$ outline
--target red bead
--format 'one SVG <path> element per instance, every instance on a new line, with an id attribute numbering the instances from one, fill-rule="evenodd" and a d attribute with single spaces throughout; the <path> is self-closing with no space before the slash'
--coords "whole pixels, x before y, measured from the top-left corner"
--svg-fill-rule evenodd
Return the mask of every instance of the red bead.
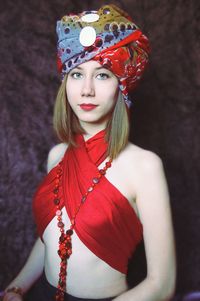
<path id="1" fill-rule="evenodd" d="M 72 254 L 72 250 L 70 249 L 67 250 L 68 255 L 71 255 Z"/>
<path id="2" fill-rule="evenodd" d="M 65 235 L 62 233 L 59 239 L 60 244 L 61 243 L 64 242 L 65 239 Z"/>
<path id="3" fill-rule="evenodd" d="M 86 200 L 86 196 L 83 196 L 81 200 L 81 203 L 84 203 Z"/>
<path id="4" fill-rule="evenodd" d="M 99 172 L 101 175 L 105 175 L 106 173 L 106 171 L 104 169 L 100 169 Z"/>
<path id="5" fill-rule="evenodd" d="M 60 167 L 57 171 L 57 174 L 61 174 L 62 170 Z"/>
<path id="6" fill-rule="evenodd" d="M 54 194 L 57 194 L 59 190 L 57 189 L 59 188 L 56 188 L 53 190 Z"/>
<path id="7" fill-rule="evenodd" d="M 57 210 L 56 213 L 57 216 L 61 216 L 62 215 L 62 211 L 61 210 Z"/>
<path id="8" fill-rule="evenodd" d="M 61 268 L 60 270 L 63 275 L 66 275 L 66 269 L 62 267 Z"/>
<path id="9" fill-rule="evenodd" d="M 95 184 L 99 183 L 99 179 L 96 177 L 94 178 L 92 179 L 94 180 L 92 180 L 94 184 Z"/>
<path id="10" fill-rule="evenodd" d="M 70 241 L 69 240 L 66 244 L 66 246 L 68 249 L 72 247 L 72 245 Z"/>
<path id="11" fill-rule="evenodd" d="M 61 251 L 61 255 L 64 256 L 67 254 L 67 250 L 63 249 Z"/>
<path id="12" fill-rule="evenodd" d="M 80 204 L 79 206 L 76 210 L 75 217 L 76 217 L 80 209 Z"/>
<path id="13" fill-rule="evenodd" d="M 66 234 L 70 236 L 72 236 L 73 232 L 73 231 L 74 230 L 70 229 L 66 231 Z"/>
<path id="14" fill-rule="evenodd" d="M 66 239 L 67 242 L 71 242 L 71 236 L 67 236 Z"/>
<path id="15" fill-rule="evenodd" d="M 109 160 L 107 163 L 106 161 L 106 166 L 107 168 L 111 167 L 111 162 Z"/>
<path id="16" fill-rule="evenodd" d="M 62 288 L 63 284 L 63 283 L 62 279 L 59 279 L 59 284 Z"/>
<path id="17" fill-rule="evenodd" d="M 54 203 L 55 205 L 59 205 L 60 203 L 60 201 L 57 197 L 55 200 L 54 198 Z"/>
<path id="18" fill-rule="evenodd" d="M 86 200 L 89 193 L 93 191 L 94 187 L 99 183 L 102 176 L 106 174 L 106 170 L 111 166 L 111 160 L 106 162 L 104 168 L 100 169 L 98 175 L 92 179 L 92 185 L 87 189 L 86 194 L 82 196 L 81 201 L 75 212 L 74 216 L 71 220 L 71 224 L 70 229 L 66 231 L 66 235 L 64 232 L 64 224 L 62 221 L 62 213 L 60 203 L 60 199 L 57 197 L 59 192 L 59 186 L 61 179 L 62 173 L 62 169 L 61 167 L 63 162 L 61 161 L 59 164 L 59 168 L 57 169 L 57 173 L 55 181 L 55 186 L 53 190 L 54 196 L 54 203 L 56 207 L 56 214 L 58 222 L 57 224 L 59 228 L 60 233 L 59 244 L 59 249 L 57 252 L 61 259 L 60 266 L 59 280 L 56 293 L 55 300 L 60 301 L 64 301 L 64 292 L 66 288 L 67 261 L 72 253 L 72 248 L 71 237 L 73 233 L 73 230 L 75 226 L 76 217 L 79 211 L 81 206 Z"/>
<path id="19" fill-rule="evenodd" d="M 64 226 L 63 222 L 59 221 L 58 224 L 57 224 L 59 228 L 65 227 Z"/>

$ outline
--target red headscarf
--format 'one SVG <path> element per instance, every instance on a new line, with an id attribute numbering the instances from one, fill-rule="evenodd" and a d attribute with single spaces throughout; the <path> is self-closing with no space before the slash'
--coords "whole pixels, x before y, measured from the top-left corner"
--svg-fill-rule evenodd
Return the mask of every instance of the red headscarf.
<path id="1" fill-rule="evenodd" d="M 92 59 L 97 61 L 104 67 L 112 71 L 119 78 L 119 85 L 127 105 L 131 105 L 128 97 L 128 93 L 135 88 L 141 77 L 144 71 L 148 61 L 148 57 L 150 49 L 148 39 L 141 31 L 126 12 L 114 5 L 105 5 L 97 11 L 86 11 L 76 15 L 72 15 L 64 16 L 61 20 L 57 22 L 58 48 L 58 70 L 62 73 L 62 77 L 76 66 Z"/>

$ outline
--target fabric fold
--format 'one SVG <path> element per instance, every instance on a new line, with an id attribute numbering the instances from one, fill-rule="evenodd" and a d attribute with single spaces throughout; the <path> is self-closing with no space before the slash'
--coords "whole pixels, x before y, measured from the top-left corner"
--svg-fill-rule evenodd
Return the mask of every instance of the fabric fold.
<path id="1" fill-rule="evenodd" d="M 134 210 L 127 199 L 121 193 L 118 189 L 103 176 L 92 192 L 88 194 L 86 202 L 82 206 L 76 218 L 75 229 L 78 236 L 81 240 L 93 253 L 115 269 L 126 274 L 128 261 L 138 244 L 142 239 L 142 226 Z M 66 208 L 67 214 L 71 220 L 81 200 L 82 196 L 92 184 L 92 179 L 98 175 L 98 166 L 106 159 L 107 153 L 107 144 L 104 139 L 106 133 L 102 131 L 97 134 L 85 142 L 82 135 L 78 135 L 76 138 L 77 147 L 70 147 L 66 152 L 63 159 L 63 172 L 61 186 L 59 189 L 60 192 L 61 206 Z M 53 184 L 56 177 L 56 169 L 59 167 L 55 167 L 45 178 L 39 187 L 34 197 L 33 204 L 33 208 L 39 234 L 41 237 L 48 224 L 55 215 L 55 206 L 53 202 Z"/>

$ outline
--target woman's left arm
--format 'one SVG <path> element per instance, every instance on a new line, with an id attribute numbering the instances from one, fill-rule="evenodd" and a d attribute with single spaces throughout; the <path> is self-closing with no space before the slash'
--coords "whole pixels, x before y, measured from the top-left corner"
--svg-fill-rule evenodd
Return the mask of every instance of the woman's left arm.
<path id="1" fill-rule="evenodd" d="M 142 223 L 146 257 L 147 261 L 147 277 L 140 284 L 119 296 L 114 299 L 116 301 L 166 301 L 171 299 L 174 293 L 175 288 L 176 270 L 176 266 L 175 247 L 171 213 L 168 189 L 164 172 L 162 162 L 158 156 L 150 152 L 146 152 L 142 159 L 142 165 L 140 162 L 140 170 L 137 174 L 136 189 L 137 196 L 136 201 L 140 219 Z"/>

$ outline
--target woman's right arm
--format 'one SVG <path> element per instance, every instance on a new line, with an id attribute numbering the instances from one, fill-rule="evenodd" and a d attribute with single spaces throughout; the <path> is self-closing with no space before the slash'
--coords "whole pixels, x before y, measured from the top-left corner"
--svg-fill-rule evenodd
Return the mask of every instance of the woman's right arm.
<path id="1" fill-rule="evenodd" d="M 30 254 L 24 266 L 19 273 L 15 279 L 10 283 L 6 289 L 8 289 L 14 287 L 19 287 L 22 289 L 23 293 L 26 293 L 35 282 L 41 275 L 43 271 L 44 265 L 44 256 L 45 250 L 44 245 L 40 238 L 38 238 L 34 245 Z M 4 295 L 3 301 L 15 301 L 22 300 L 22 297 L 18 294 L 11 292 L 9 292 Z"/>
<path id="2" fill-rule="evenodd" d="M 44 245 L 39 237 L 33 247 L 29 257 L 26 263 L 20 272 L 14 280 L 8 285 L 7 289 L 14 287 L 20 287 L 25 294 L 39 277 L 43 273 L 44 263 L 44 258 L 45 252 Z M 64 155 L 67 148 L 67 146 L 64 142 L 54 146 L 50 151 L 48 156 L 47 165 L 47 171 L 49 172 L 52 168 L 58 164 Z M 2 301 L 21 301 L 22 297 L 18 294 L 10 292 L 5 295 Z"/>

